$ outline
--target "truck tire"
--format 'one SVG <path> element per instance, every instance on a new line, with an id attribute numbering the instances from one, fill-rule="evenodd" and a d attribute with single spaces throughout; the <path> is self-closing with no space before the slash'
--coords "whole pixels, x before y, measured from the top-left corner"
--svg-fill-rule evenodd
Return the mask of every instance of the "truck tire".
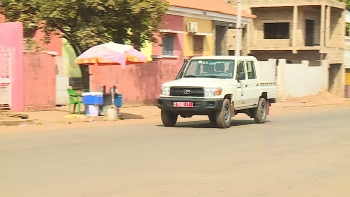
<path id="1" fill-rule="evenodd" d="M 255 123 L 256 123 L 260 124 L 265 123 L 266 119 L 267 111 L 266 100 L 264 98 L 260 98 L 259 103 L 258 101 L 258 105 L 254 110 L 254 117 Z"/>
<path id="2" fill-rule="evenodd" d="M 214 112 L 210 112 L 208 115 L 208 117 L 210 121 L 211 122 L 215 123 L 216 121 L 216 113 Z"/>
<path id="3" fill-rule="evenodd" d="M 231 116 L 230 101 L 228 99 L 224 99 L 221 111 L 216 112 L 216 121 L 218 128 L 229 128 L 231 124 Z"/>
<path id="4" fill-rule="evenodd" d="M 173 113 L 173 112 L 165 110 L 161 110 L 161 117 L 163 125 L 167 127 L 172 127 L 176 124 L 178 117 L 178 115 Z"/>

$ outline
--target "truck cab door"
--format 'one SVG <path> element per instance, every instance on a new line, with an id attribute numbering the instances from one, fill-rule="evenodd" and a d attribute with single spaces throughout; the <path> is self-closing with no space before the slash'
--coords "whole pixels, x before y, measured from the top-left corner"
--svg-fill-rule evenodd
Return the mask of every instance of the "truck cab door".
<path id="1" fill-rule="evenodd" d="M 247 94 L 247 104 L 250 106 L 257 104 L 258 101 L 261 93 L 260 84 L 260 83 L 259 79 L 257 75 L 256 69 L 257 63 L 256 65 L 254 61 L 248 60 L 250 61 L 245 61 L 247 74 L 246 89 L 245 93 Z"/>
<path id="2" fill-rule="evenodd" d="M 247 100 L 248 102 L 248 98 L 246 93 L 247 85 L 247 75 L 246 70 L 245 61 L 238 61 L 237 63 L 237 67 L 235 75 L 235 79 L 237 80 L 239 85 L 236 87 L 235 98 L 236 98 L 235 103 L 235 108 L 242 108 L 248 105 Z"/>

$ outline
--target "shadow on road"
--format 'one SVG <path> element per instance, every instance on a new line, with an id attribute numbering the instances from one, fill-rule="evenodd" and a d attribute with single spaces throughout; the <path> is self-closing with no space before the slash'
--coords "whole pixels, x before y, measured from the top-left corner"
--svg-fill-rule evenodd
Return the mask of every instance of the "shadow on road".
<path id="1" fill-rule="evenodd" d="M 216 123 L 212 123 L 207 120 L 203 120 L 199 121 L 194 121 L 182 122 L 178 122 L 175 126 L 175 127 L 182 128 L 217 128 L 217 127 Z M 231 123 L 231 127 L 240 126 L 246 125 L 255 124 L 254 120 L 232 120 Z M 163 123 L 156 126 L 164 127 Z"/>

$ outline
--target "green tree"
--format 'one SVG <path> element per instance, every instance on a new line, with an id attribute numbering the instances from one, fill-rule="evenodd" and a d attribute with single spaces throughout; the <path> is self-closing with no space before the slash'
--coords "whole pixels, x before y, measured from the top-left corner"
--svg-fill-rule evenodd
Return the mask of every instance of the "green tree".
<path id="1" fill-rule="evenodd" d="M 121 43 L 130 42 L 137 48 L 141 47 L 147 41 L 154 41 L 153 33 L 159 30 L 161 19 L 168 8 L 168 3 L 163 0 L 57 0 L 53 1 L 47 0 L 0 0 L 0 13 L 4 15 L 8 21 L 18 21 L 23 22 L 25 33 L 41 28 L 46 34 L 46 42 L 50 42 L 50 35 L 56 33 L 67 39 L 74 49 L 78 56 L 84 51 L 92 46 L 110 41 Z M 39 21 L 45 21 L 45 25 L 39 25 Z"/>

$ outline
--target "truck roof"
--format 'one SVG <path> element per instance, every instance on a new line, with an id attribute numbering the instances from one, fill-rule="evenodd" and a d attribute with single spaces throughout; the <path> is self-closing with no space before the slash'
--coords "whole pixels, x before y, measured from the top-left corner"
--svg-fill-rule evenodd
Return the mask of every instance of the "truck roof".
<path id="1" fill-rule="evenodd" d="M 217 59 L 224 60 L 222 59 L 233 60 L 245 60 L 249 59 L 254 60 L 258 60 L 253 56 L 198 56 L 190 58 L 193 60 L 200 59 L 215 59 L 213 60 Z"/>

